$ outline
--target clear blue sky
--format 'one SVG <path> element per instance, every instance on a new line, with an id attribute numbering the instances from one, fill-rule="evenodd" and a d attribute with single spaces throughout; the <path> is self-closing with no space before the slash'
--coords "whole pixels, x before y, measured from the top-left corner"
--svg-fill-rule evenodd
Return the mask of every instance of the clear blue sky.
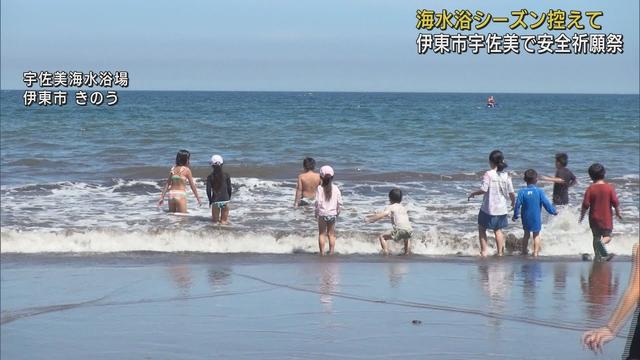
<path id="1" fill-rule="evenodd" d="M 132 89 L 177 90 L 222 90 L 383 91 L 639 93 L 639 1 L 564 0 L 546 1 L 396 1 L 334 0 L 312 1 L 289 0 L 179 1 L 141 1 L 115 0 L 106 2 L 30 0 L 1 0 L 1 88 L 6 89 L 23 89 L 22 72 L 28 70 L 129 70 Z M 540 12 L 550 9 L 602 10 L 606 14 L 599 19 L 605 33 L 622 33 L 625 37 L 624 55 L 587 56 L 565 55 L 472 55 L 420 56 L 416 54 L 415 11 L 420 8 L 481 10 L 508 17 L 511 10 L 526 8 Z M 509 32 L 506 24 L 494 24 L 489 29 L 500 34 Z"/>

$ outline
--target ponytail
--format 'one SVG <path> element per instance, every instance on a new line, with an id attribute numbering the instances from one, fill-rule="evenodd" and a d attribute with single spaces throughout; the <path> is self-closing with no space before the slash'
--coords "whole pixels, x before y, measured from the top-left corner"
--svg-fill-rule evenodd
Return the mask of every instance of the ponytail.
<path id="1" fill-rule="evenodd" d="M 504 157 L 503 153 L 499 150 L 495 150 L 490 153 L 489 160 L 492 164 L 496 166 L 498 172 L 502 172 L 508 166 L 506 162 L 504 161 Z"/>
<path id="2" fill-rule="evenodd" d="M 324 199 L 328 201 L 332 198 L 332 176 L 326 176 L 322 178 L 322 183 L 321 185 L 323 189 L 324 193 Z"/>

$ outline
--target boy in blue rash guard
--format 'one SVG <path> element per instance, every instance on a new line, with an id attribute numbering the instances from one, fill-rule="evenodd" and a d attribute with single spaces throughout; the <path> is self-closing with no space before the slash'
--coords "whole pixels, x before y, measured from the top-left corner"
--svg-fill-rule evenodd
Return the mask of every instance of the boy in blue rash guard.
<path id="1" fill-rule="evenodd" d="M 544 191 L 536 186 L 538 176 L 535 170 L 529 169 L 524 172 L 524 179 L 527 184 L 527 187 L 519 190 L 517 196 L 514 212 L 513 221 L 517 221 L 521 208 L 522 210 L 522 222 L 524 231 L 523 246 L 523 254 L 528 254 L 528 244 L 531 232 L 533 232 L 533 238 L 534 242 L 533 249 L 533 257 L 538 256 L 540 250 L 541 212 L 543 206 L 547 212 L 553 215 L 557 215 L 557 212 L 544 193 Z"/>

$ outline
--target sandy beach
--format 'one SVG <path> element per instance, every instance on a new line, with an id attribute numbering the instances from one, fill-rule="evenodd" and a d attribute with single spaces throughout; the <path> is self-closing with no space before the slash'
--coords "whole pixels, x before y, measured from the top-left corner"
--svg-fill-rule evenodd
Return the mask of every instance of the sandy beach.
<path id="1" fill-rule="evenodd" d="M 152 359 L 196 358 L 271 359 L 291 358 L 384 359 L 404 358 L 457 359 L 577 359 L 600 358 L 582 349 L 579 341 L 582 330 L 604 323 L 626 284 L 630 267 L 629 258 L 622 257 L 611 263 L 580 262 L 569 259 L 532 260 L 516 256 L 484 259 L 461 257 L 424 258 L 339 256 L 321 259 L 311 255 L 224 255 L 139 253 L 86 256 L 2 254 L 2 337 L 1 356 L 7 359 L 57 359 L 80 358 L 115 359 L 137 358 Z M 623 351 L 628 325 L 605 350 L 605 358 L 615 358 Z"/>

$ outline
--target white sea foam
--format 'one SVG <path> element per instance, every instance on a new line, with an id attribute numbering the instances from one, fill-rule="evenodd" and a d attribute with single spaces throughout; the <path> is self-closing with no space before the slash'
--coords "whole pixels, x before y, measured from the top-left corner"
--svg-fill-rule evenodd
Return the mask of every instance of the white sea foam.
<path id="1" fill-rule="evenodd" d="M 288 233 L 256 232 L 251 230 L 213 229 L 208 231 L 168 230 L 154 232 L 144 231 L 99 230 L 79 231 L 3 231 L 1 235 L 1 253 L 102 253 L 148 251 L 163 252 L 249 253 L 279 254 L 298 253 L 317 253 L 317 238 L 315 232 L 297 233 Z M 584 226 L 573 226 L 575 218 L 569 214 L 563 214 L 556 219 L 544 229 L 542 256 L 568 256 L 592 252 L 590 230 Z M 449 232 L 442 233 L 436 225 L 424 231 L 415 232 L 412 242 L 412 252 L 421 255 L 477 255 L 477 233 L 472 232 L 453 234 Z M 337 252 L 341 254 L 378 254 L 380 250 L 376 233 L 338 232 Z M 633 235 L 616 234 L 608 249 L 617 254 L 630 255 L 632 246 L 637 240 L 637 233 Z M 401 243 L 391 243 L 391 249 L 395 252 L 401 252 Z M 515 234 L 507 231 L 508 237 L 515 238 Z"/>
<path id="2" fill-rule="evenodd" d="M 115 180 L 110 184 L 62 183 L 2 188 L 2 253 L 159 251 L 164 252 L 186 251 L 224 253 L 248 252 L 269 253 L 317 252 L 316 224 L 311 208 L 293 210 L 293 181 L 274 181 L 251 178 L 235 178 L 231 209 L 232 229 L 219 229 L 210 223 L 210 209 L 195 207 L 193 196 L 189 196 L 190 216 L 171 216 L 156 207 L 161 187 L 157 180 Z M 408 210 L 414 229 L 413 253 L 427 255 L 478 254 L 476 221 L 480 200 L 468 202 L 465 195 L 478 184 L 467 181 L 444 182 L 433 181 L 413 182 L 396 184 L 379 182 L 338 182 L 343 192 L 345 207 L 337 224 L 338 240 L 337 251 L 343 254 L 376 254 L 380 251 L 376 235 L 391 228 L 388 221 L 366 225 L 363 220 L 367 214 L 383 208 L 387 202 L 387 192 L 394 186 L 400 187 L 405 194 L 403 201 Z M 553 256 L 593 253 L 588 223 L 578 224 L 578 207 L 563 209 L 558 217 L 544 216 L 542 255 Z M 631 178 L 616 187 L 622 202 L 624 221 L 615 223 L 614 238 L 608 249 L 619 254 L 630 254 L 631 246 L 638 241 L 638 187 L 636 178 Z M 518 240 L 522 235 L 520 223 L 511 223 L 506 232 L 511 248 L 518 252 Z M 587 183 L 583 182 L 570 192 L 572 203 L 577 204 Z M 400 244 L 394 244 L 394 251 L 400 251 Z M 198 189 L 205 188 L 199 179 Z"/>

